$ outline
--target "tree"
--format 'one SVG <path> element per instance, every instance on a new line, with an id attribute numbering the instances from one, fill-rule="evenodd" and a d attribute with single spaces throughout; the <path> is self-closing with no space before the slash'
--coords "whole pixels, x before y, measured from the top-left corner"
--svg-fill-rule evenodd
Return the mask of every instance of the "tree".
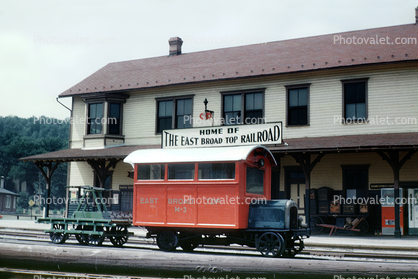
<path id="1" fill-rule="evenodd" d="M 8 116 L 9 117 L 0 117 L 0 175 L 6 176 L 5 188 L 13 191 L 13 180 L 26 181 L 29 195 L 32 195 L 40 189 L 45 189 L 45 182 L 43 178 L 39 180 L 39 171 L 33 162 L 25 162 L 19 161 L 19 158 L 55 151 L 68 148 L 69 128 L 69 121 L 54 120 L 41 122 L 37 118 L 33 117 L 28 119 Z M 54 173 L 51 184 L 51 194 L 62 198 L 65 194 L 65 187 L 67 179 L 67 169 L 66 164 L 61 164 Z M 22 204 L 27 209 L 27 204 Z M 46 119 L 44 116 L 39 119 Z"/>

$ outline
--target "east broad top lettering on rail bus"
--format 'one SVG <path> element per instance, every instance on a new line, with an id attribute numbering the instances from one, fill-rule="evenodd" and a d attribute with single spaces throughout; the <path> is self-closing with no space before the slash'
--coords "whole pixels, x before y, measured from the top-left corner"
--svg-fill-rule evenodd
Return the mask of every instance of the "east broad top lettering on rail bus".
<path id="1" fill-rule="evenodd" d="M 183 129 L 164 130 L 162 133 L 162 148 L 176 148 L 199 147 L 219 147 L 262 144 L 282 144 L 282 122 L 278 122 L 274 123 L 251 125 L 221 126 L 213 127 L 207 127 Z"/>

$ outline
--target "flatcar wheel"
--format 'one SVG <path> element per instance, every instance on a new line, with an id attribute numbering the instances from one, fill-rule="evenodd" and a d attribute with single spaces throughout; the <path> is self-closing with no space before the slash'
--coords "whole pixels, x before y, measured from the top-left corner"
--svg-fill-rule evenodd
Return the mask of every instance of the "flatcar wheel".
<path id="1" fill-rule="evenodd" d="M 283 237 L 279 234 L 278 234 L 271 232 L 264 232 L 257 240 L 256 245 L 257 249 L 263 256 L 270 257 L 277 257 L 281 255 L 283 253 L 284 249 L 284 242 Z"/>
<path id="2" fill-rule="evenodd" d="M 121 247 L 127 242 L 128 238 L 128 230 L 126 226 L 122 226 L 118 225 L 118 226 L 112 228 L 110 232 L 113 235 L 109 237 L 109 239 L 113 245 L 117 247 Z"/>
<path id="3" fill-rule="evenodd" d="M 157 244 L 160 249 L 167 252 L 175 250 L 178 245 L 178 236 L 176 232 L 169 230 L 165 230 L 157 233 Z"/>
<path id="4" fill-rule="evenodd" d="M 78 240 L 79 244 L 86 245 L 90 244 L 89 243 L 88 235 L 82 234 L 77 234 L 75 235 L 77 242 Z"/>
<path id="5" fill-rule="evenodd" d="M 98 246 L 102 245 L 103 242 L 105 238 L 104 235 L 88 235 L 88 244 L 91 245 Z"/>
<path id="6" fill-rule="evenodd" d="M 68 239 L 68 235 L 60 232 L 55 232 L 55 231 L 50 233 L 50 238 L 53 243 L 58 244 L 63 244 Z M 53 227 L 54 230 L 60 230 L 64 229 L 64 226 L 59 224 L 54 224 Z"/>
<path id="7" fill-rule="evenodd" d="M 78 244 L 87 245 L 89 244 L 88 239 L 88 235 L 84 234 L 75 234 L 76 240 L 80 243 Z M 77 225 L 76 230 L 83 230 L 83 226 L 81 225 Z"/>
<path id="8" fill-rule="evenodd" d="M 311 217 L 310 221 L 311 231 L 312 235 L 317 235 L 321 233 L 323 231 L 324 227 L 320 226 L 317 226 L 324 223 L 321 217 Z"/>

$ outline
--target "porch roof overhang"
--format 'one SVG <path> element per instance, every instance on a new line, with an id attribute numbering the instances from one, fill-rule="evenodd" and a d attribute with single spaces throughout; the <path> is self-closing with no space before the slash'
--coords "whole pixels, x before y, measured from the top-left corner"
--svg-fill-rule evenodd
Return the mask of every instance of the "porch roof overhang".
<path id="1" fill-rule="evenodd" d="M 279 153 L 283 154 L 290 153 L 298 153 L 302 152 L 315 153 L 327 152 L 331 153 L 340 152 L 378 151 L 399 150 L 405 150 L 418 149 L 418 132 L 412 132 L 410 133 L 397 133 L 375 134 L 349 135 L 341 136 L 319 137 L 291 138 L 282 140 L 286 143 L 282 145 L 268 146 L 269 150 L 275 153 Z"/>
<path id="2" fill-rule="evenodd" d="M 271 152 L 280 154 L 305 152 L 312 153 L 318 153 L 325 152 L 329 153 L 342 152 L 376 151 L 399 150 L 405 150 L 418 149 L 418 132 L 410 133 L 397 133 L 375 134 L 349 135 L 341 136 L 319 137 L 291 138 L 283 140 L 285 144 L 281 145 L 268 145 L 266 146 Z M 21 161 L 45 162 L 63 162 L 76 161 L 99 160 L 121 160 L 128 156 L 131 152 L 141 149 L 157 149 L 162 147 L 159 145 L 130 145 L 128 146 L 122 146 L 99 149 L 67 149 L 20 158 Z"/>
<path id="3" fill-rule="evenodd" d="M 98 149 L 66 149 L 47 153 L 30 156 L 18 159 L 22 161 L 43 162 L 65 162 L 76 161 L 99 160 L 121 160 L 123 159 L 132 152 L 139 149 L 148 149 L 162 147 L 159 145 L 131 145 L 127 146 L 123 146 L 113 147 Z"/>

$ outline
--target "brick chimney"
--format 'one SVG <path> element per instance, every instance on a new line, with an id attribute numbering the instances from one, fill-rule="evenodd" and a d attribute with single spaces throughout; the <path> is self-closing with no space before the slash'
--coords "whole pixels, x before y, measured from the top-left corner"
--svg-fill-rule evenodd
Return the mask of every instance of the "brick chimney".
<path id="1" fill-rule="evenodd" d="M 169 56 L 178 55 L 182 54 L 181 53 L 181 47 L 183 43 L 182 39 L 178 37 L 173 37 L 169 39 Z"/>

